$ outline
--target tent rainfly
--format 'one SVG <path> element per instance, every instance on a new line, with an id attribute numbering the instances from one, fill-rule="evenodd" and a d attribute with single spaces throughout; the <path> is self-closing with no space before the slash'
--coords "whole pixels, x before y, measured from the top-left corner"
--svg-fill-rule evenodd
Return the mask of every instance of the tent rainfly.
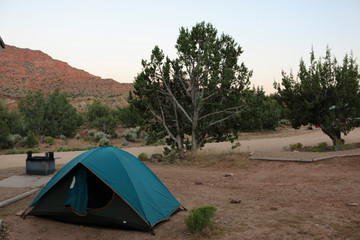
<path id="1" fill-rule="evenodd" d="M 136 157 L 125 151 L 112 147 L 101 147 L 86 152 L 75 158 L 63 167 L 45 186 L 31 204 L 32 209 L 27 215 L 39 216 L 61 221 L 129 229 L 152 231 L 155 225 L 170 218 L 172 214 L 184 208 L 181 205 L 152 171 Z"/>

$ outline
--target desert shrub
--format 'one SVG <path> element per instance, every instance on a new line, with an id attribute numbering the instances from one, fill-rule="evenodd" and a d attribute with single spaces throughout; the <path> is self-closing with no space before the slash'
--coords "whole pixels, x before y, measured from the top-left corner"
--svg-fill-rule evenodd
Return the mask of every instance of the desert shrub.
<path id="1" fill-rule="evenodd" d="M 125 138 L 122 143 L 122 146 L 128 146 L 128 142 Z"/>
<path id="2" fill-rule="evenodd" d="M 105 133 L 100 131 L 101 132 L 96 132 L 94 135 L 94 139 L 95 141 L 99 141 L 103 138 L 107 138 Z"/>
<path id="3" fill-rule="evenodd" d="M 95 135 L 95 131 L 93 130 L 91 130 L 87 133 L 91 136 L 94 136 Z"/>
<path id="4" fill-rule="evenodd" d="M 128 129 L 122 134 L 125 138 L 127 141 L 134 142 L 139 138 L 141 133 L 141 128 L 139 127 L 135 127 L 137 128 L 132 128 Z"/>
<path id="5" fill-rule="evenodd" d="M 113 139 L 117 139 L 121 138 L 121 134 L 117 133 L 119 132 L 115 132 L 111 134 L 111 138 Z"/>
<path id="6" fill-rule="evenodd" d="M 207 228 L 213 229 L 214 227 L 214 215 L 217 209 L 215 207 L 211 206 L 206 206 L 197 208 L 191 210 L 189 215 L 184 220 L 187 227 L 190 233 L 194 234 L 202 231 L 206 228 L 209 227 Z"/>
<path id="7" fill-rule="evenodd" d="M 297 143 L 295 144 L 290 144 L 289 147 L 290 151 L 296 151 L 300 150 L 303 146 L 303 144 L 301 143 Z"/>
<path id="8" fill-rule="evenodd" d="M 24 153 L 26 153 L 30 151 L 33 153 L 40 153 L 39 149 L 31 148 L 24 150 Z"/>
<path id="9" fill-rule="evenodd" d="M 322 142 L 320 143 L 315 147 L 311 150 L 313 151 L 318 152 L 324 152 L 329 150 L 329 146 L 328 146 L 327 142 Z"/>
<path id="10" fill-rule="evenodd" d="M 36 146 L 37 146 L 39 141 L 38 140 L 33 132 L 29 131 L 28 135 L 24 139 L 24 146 L 29 147 L 27 148 L 32 148 Z"/>
<path id="11" fill-rule="evenodd" d="M 14 149 L 10 149 L 5 152 L 6 155 L 15 154 L 17 154 L 17 152 L 16 148 L 12 148 Z"/>
<path id="12" fill-rule="evenodd" d="M 57 149 L 57 152 L 66 152 L 71 151 L 71 149 L 67 147 L 61 147 Z"/>
<path id="13" fill-rule="evenodd" d="M 348 146 L 342 143 L 334 145 L 333 150 L 336 151 L 348 150 L 351 149 L 351 145 L 348 145 Z"/>
<path id="14" fill-rule="evenodd" d="M 148 161 L 149 159 L 147 153 L 142 152 L 142 154 L 141 152 L 138 156 L 138 159 L 142 161 Z"/>
<path id="15" fill-rule="evenodd" d="M 45 136 L 47 137 L 44 137 L 43 141 L 44 143 L 48 143 L 49 145 L 53 145 L 54 144 L 54 140 L 53 137 L 49 136 Z"/>
<path id="16" fill-rule="evenodd" d="M 7 138 L 7 142 L 8 146 L 12 147 L 16 147 L 14 146 L 19 143 L 22 139 L 22 137 L 18 134 L 9 134 Z"/>
<path id="17" fill-rule="evenodd" d="M 144 138 L 145 140 L 145 145 L 155 145 L 165 144 L 164 135 L 164 133 L 158 133 L 154 131 L 150 131 L 146 133 Z"/>
<path id="18" fill-rule="evenodd" d="M 167 147 L 165 147 L 164 150 L 164 155 L 170 163 L 172 163 L 176 160 L 178 153 L 177 149 L 175 148 L 171 148 L 171 149 Z"/>
<path id="19" fill-rule="evenodd" d="M 91 136 L 89 136 L 85 135 L 84 137 L 83 135 L 83 139 L 86 141 L 93 141 L 93 137 Z"/>
<path id="20" fill-rule="evenodd" d="M 110 140 L 105 136 L 99 140 L 99 147 L 106 146 L 111 146 L 112 145 Z"/>
<path id="21" fill-rule="evenodd" d="M 76 134 L 75 137 L 78 141 L 81 137 L 81 135 L 80 134 Z"/>

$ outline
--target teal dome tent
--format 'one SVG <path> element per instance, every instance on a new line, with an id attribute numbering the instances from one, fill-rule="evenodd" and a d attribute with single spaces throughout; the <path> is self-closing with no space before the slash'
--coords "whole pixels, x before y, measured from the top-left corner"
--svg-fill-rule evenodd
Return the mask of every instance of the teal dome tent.
<path id="1" fill-rule="evenodd" d="M 86 152 L 73 159 L 58 172 L 41 191 L 31 204 L 32 209 L 28 215 L 40 216 L 62 221 L 106 226 L 151 231 L 155 225 L 170 218 L 170 216 L 181 209 L 181 205 L 152 171 L 136 157 L 125 151 L 112 147 L 101 147 Z"/>

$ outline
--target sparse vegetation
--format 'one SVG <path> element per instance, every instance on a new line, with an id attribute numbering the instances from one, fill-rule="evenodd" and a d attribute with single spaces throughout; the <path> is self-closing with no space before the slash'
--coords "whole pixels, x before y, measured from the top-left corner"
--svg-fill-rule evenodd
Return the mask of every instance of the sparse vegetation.
<path id="1" fill-rule="evenodd" d="M 298 143 L 294 144 L 290 144 L 289 147 L 290 151 L 298 151 L 302 149 L 303 145 L 302 143 Z"/>
<path id="2" fill-rule="evenodd" d="M 54 144 L 54 140 L 53 137 L 49 136 L 45 136 L 47 137 L 44 137 L 43 141 L 44 143 L 48 143 L 49 145 L 53 145 Z"/>
<path id="3" fill-rule="evenodd" d="M 99 140 L 99 147 L 107 146 L 111 146 L 112 145 L 110 140 L 105 136 Z"/>
<path id="4" fill-rule="evenodd" d="M 215 226 L 214 223 L 214 216 L 217 209 L 215 207 L 211 206 L 206 206 L 197 208 L 191 210 L 189 215 L 184 219 L 185 223 L 190 233 L 195 234 L 201 232 L 206 228 L 213 230 Z"/>
<path id="5" fill-rule="evenodd" d="M 146 154 L 148 153 L 143 153 L 145 152 L 141 153 L 138 155 L 138 159 L 142 161 L 148 161 L 149 159 L 148 155 Z"/>

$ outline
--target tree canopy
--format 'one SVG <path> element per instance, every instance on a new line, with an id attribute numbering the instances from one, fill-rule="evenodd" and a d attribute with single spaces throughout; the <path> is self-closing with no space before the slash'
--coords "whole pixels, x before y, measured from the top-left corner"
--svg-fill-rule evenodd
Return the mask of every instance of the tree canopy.
<path id="1" fill-rule="evenodd" d="M 90 126 L 108 134 L 113 134 L 118 125 L 118 120 L 115 116 L 115 111 L 111 109 L 108 105 L 104 104 L 99 101 L 94 101 L 92 104 L 88 105 L 88 109 L 85 115 L 86 115 L 86 119 Z"/>
<path id="2" fill-rule="evenodd" d="M 61 93 L 58 88 L 54 92 L 46 96 L 40 91 L 27 94 L 26 97 L 20 100 L 18 106 L 20 113 L 23 115 L 25 128 L 28 131 L 34 132 L 36 134 L 55 137 L 62 135 L 70 138 L 75 133 L 78 127 L 82 124 L 80 116 L 77 114 L 76 110 L 69 102 L 65 93 Z"/>
<path id="3" fill-rule="evenodd" d="M 172 145 L 182 152 L 187 148 L 194 152 L 204 145 L 206 138 L 212 137 L 218 140 L 226 138 L 239 127 L 236 117 L 245 107 L 240 98 L 242 91 L 247 88 L 252 74 L 243 63 L 239 63 L 239 58 L 243 51 L 233 38 L 225 34 L 218 35 L 217 30 L 209 23 L 202 22 L 195 25 L 191 30 L 181 27 L 175 47 L 177 51 L 177 58 L 170 60 L 158 46 L 154 47 L 149 61 L 143 60 L 142 64 L 143 68 L 140 74 L 136 77 L 134 87 L 134 97 L 130 103 L 138 108 L 147 124 L 152 129 L 164 129 Z M 185 141 L 185 135 L 191 136 L 191 140 Z"/>
<path id="4" fill-rule="evenodd" d="M 355 122 L 356 118 L 360 117 L 360 99 L 359 82 L 360 76 L 358 70 L 358 65 L 352 55 L 346 55 L 341 65 L 337 62 L 336 57 L 332 58 L 330 49 L 327 48 L 325 57 L 316 60 L 313 49 L 310 54 L 310 64 L 308 68 L 305 63 L 301 58 L 297 79 L 294 79 L 293 73 L 287 74 L 284 71 L 281 84 L 275 83 L 275 87 L 278 91 L 281 100 L 288 109 L 290 119 L 293 127 L 298 128 L 302 125 L 311 124 L 320 126 L 323 132 L 330 137 L 335 145 L 344 142 L 341 138 L 341 133 L 346 134 L 350 132 L 355 126 Z"/>

